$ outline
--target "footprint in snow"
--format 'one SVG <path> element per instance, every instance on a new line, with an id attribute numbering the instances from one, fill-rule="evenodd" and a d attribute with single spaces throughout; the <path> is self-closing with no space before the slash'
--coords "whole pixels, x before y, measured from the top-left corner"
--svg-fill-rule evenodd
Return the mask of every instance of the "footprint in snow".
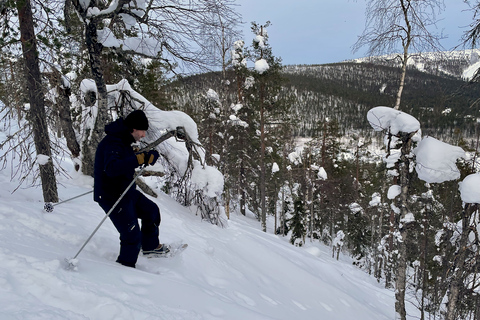
<path id="1" fill-rule="evenodd" d="M 123 275 L 122 277 L 122 281 L 127 284 L 129 285 L 136 286 L 143 286 L 151 284 L 151 280 L 146 278 L 138 277 L 127 275 Z"/>
<path id="2" fill-rule="evenodd" d="M 246 304 L 250 306 L 255 306 L 256 304 L 254 300 L 243 294 L 239 292 L 235 291 L 235 295 L 239 298 Z"/>
<path id="3" fill-rule="evenodd" d="M 273 305 L 278 305 L 278 303 L 276 301 L 269 297 L 263 294 L 260 294 L 261 297 L 265 300 Z"/>

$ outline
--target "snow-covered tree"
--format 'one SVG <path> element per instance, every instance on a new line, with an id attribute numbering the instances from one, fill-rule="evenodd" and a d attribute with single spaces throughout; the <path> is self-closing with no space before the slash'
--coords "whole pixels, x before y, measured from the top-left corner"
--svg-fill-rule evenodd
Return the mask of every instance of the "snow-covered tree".
<path id="1" fill-rule="evenodd" d="M 131 54 L 153 59 L 159 59 L 172 67 L 177 63 L 187 63 L 199 65 L 208 60 L 202 58 L 209 50 L 204 44 L 205 36 L 211 30 L 217 28 L 219 16 L 226 20 L 236 19 L 232 12 L 230 0 L 199 0 L 187 2 L 176 2 L 166 6 L 162 1 L 148 3 L 144 0 L 136 1 L 87 1 L 73 0 L 69 3 L 74 7 L 84 26 L 85 36 L 85 43 L 89 56 L 91 71 L 96 87 L 97 101 L 94 121 L 86 129 L 86 137 L 82 149 L 82 171 L 87 174 L 92 174 L 93 162 L 96 147 L 103 136 L 103 127 L 110 119 L 107 107 L 107 91 L 103 65 L 101 60 L 103 48 L 109 47 L 127 54 Z M 214 15 L 209 11 L 215 9 Z"/>
<path id="2" fill-rule="evenodd" d="M 251 87 L 246 90 L 245 103 L 253 109 L 256 114 L 256 118 L 258 122 L 255 126 L 259 137 L 258 168 L 258 177 L 260 210 L 261 214 L 262 230 L 266 231 L 266 224 L 267 208 L 266 201 L 268 196 L 267 193 L 267 149 L 272 147 L 272 152 L 276 154 L 276 150 L 273 150 L 275 138 L 273 134 L 273 130 L 287 124 L 285 116 L 288 112 L 289 105 L 282 99 L 278 96 L 281 90 L 281 85 L 284 79 L 281 73 L 282 67 L 281 60 L 273 55 L 272 50 L 268 42 L 268 38 L 267 27 L 271 24 L 268 22 L 264 25 L 259 25 L 253 21 L 251 29 L 255 36 L 249 57 L 254 63 L 254 67 L 252 71 L 251 76 L 254 80 Z"/>
<path id="3" fill-rule="evenodd" d="M 395 54 L 400 63 L 402 70 L 394 108 L 399 110 L 407 70 L 408 60 L 412 54 L 418 54 L 426 50 L 433 51 L 439 51 L 442 47 L 439 41 L 444 36 L 433 33 L 430 29 L 436 28 L 437 16 L 444 8 L 444 4 L 442 0 L 374 0 L 367 2 L 365 29 L 354 46 L 355 51 L 364 46 L 368 46 L 368 55 L 372 56 L 376 55 Z"/>
<path id="4" fill-rule="evenodd" d="M 388 198 L 394 200 L 391 206 L 396 216 L 395 221 L 394 235 L 397 242 L 398 253 L 397 258 L 396 287 L 396 318 L 405 320 L 405 297 L 407 266 L 407 243 L 410 238 L 410 229 L 417 221 L 408 203 L 409 191 L 412 185 L 412 175 L 415 170 L 419 178 L 429 183 L 439 183 L 460 178 L 460 173 L 455 164 L 457 159 L 465 157 L 465 153 L 461 148 L 448 145 L 428 136 L 421 141 L 420 124 L 417 119 L 405 113 L 386 107 L 375 107 L 368 112 L 367 118 L 374 130 L 379 131 L 385 131 L 386 153 L 385 159 L 388 168 L 399 168 L 391 171 L 392 175 L 398 177 L 399 184 L 392 184 L 388 191 Z M 418 146 L 414 149 L 414 142 L 418 142 Z"/>
<path id="5" fill-rule="evenodd" d="M 34 170 L 34 165 L 38 165 L 44 200 L 48 202 L 58 202 L 58 197 L 54 165 L 48 131 L 45 103 L 45 93 L 42 83 L 38 44 L 40 35 L 36 34 L 35 25 L 45 23 L 45 21 L 39 22 L 35 19 L 31 0 L 2 3 L 2 36 L 0 53 L 12 62 L 17 60 L 14 53 L 22 53 L 23 61 L 22 69 L 24 74 L 26 93 L 21 96 L 25 97 L 25 101 L 16 101 L 17 114 L 12 113 L 9 115 L 5 114 L 6 118 L 16 117 L 19 123 L 26 114 L 25 127 L 19 129 L 14 135 L 21 136 L 21 132 L 25 130 L 31 130 L 35 149 L 36 157 L 31 157 L 28 144 L 32 142 L 31 137 L 27 139 L 22 147 L 14 146 L 10 151 L 14 154 L 19 154 L 28 164 L 26 171 L 30 172 Z M 21 49 L 16 47 L 18 36 Z M 49 12 L 39 9 L 40 13 Z M 1 147 L 11 139 L 12 137 L 3 143 Z M 31 162 L 32 158 L 36 161 Z M 28 131 L 25 136 L 29 135 Z"/>

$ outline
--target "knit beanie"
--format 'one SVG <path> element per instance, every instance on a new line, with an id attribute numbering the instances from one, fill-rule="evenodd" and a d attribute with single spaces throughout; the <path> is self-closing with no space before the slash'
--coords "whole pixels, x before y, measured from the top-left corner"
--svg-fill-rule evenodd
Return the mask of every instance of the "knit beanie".
<path id="1" fill-rule="evenodd" d="M 129 129 L 143 130 L 147 130 L 148 128 L 148 120 L 145 114 L 142 110 L 135 110 L 132 112 L 125 118 L 124 123 Z"/>

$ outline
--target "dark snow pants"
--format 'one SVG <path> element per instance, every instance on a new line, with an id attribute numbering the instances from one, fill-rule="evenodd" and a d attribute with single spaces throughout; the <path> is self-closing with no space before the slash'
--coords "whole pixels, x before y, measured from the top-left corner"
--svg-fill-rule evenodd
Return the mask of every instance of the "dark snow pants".
<path id="1" fill-rule="evenodd" d="M 136 189 L 132 196 L 123 199 L 112 212 L 109 217 L 120 234 L 120 252 L 116 261 L 126 266 L 135 267 L 141 247 L 144 251 L 156 249 L 159 244 L 159 227 L 161 220 L 160 212 L 158 206 Z M 111 209 L 114 203 L 109 203 L 101 202 L 100 205 L 106 213 Z M 141 219 L 141 229 L 139 225 L 138 219 Z"/>

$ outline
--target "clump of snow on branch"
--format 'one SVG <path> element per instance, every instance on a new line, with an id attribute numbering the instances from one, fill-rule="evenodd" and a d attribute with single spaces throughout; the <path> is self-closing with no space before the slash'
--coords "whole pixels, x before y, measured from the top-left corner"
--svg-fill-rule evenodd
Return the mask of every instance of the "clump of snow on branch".
<path id="1" fill-rule="evenodd" d="M 266 60 L 264 59 L 260 59 L 255 62 L 255 71 L 256 71 L 261 74 L 268 70 L 269 68 L 269 66 Z"/>
<path id="2" fill-rule="evenodd" d="M 245 78 L 244 88 L 248 90 L 250 88 L 255 84 L 255 79 L 253 78 L 255 77 L 249 76 Z"/>
<path id="3" fill-rule="evenodd" d="M 207 92 L 207 98 L 210 100 L 217 101 L 219 100 L 219 96 L 217 92 L 212 89 L 209 89 Z"/>
<path id="4" fill-rule="evenodd" d="M 133 99 L 143 106 L 143 110 L 146 114 L 151 127 L 147 132 L 147 139 L 150 132 L 169 131 L 175 130 L 178 127 L 183 127 L 191 140 L 196 143 L 200 144 L 198 137 L 198 131 L 196 123 L 190 116 L 183 112 L 175 110 L 169 111 L 163 111 L 155 106 L 141 95 L 132 89 L 127 80 L 124 79 L 116 84 L 107 86 L 107 90 L 110 96 L 116 97 L 122 91 L 128 91 Z"/>
<path id="5" fill-rule="evenodd" d="M 215 168 L 210 166 L 202 166 L 199 161 L 194 161 L 194 168 L 192 172 L 192 177 L 191 182 L 196 186 L 196 190 L 202 190 L 208 196 L 213 198 L 222 194 L 224 185 L 223 175 Z"/>
<path id="6" fill-rule="evenodd" d="M 245 128 L 249 126 L 248 123 L 242 120 L 236 115 L 243 107 L 243 105 L 239 103 L 237 104 L 232 104 L 231 107 L 235 114 L 230 115 L 229 118 L 228 123 L 231 125 L 236 126 L 240 126 Z"/>
<path id="7" fill-rule="evenodd" d="M 419 178 L 429 183 L 441 183 L 446 181 L 455 180 L 460 178 L 460 172 L 456 165 L 457 158 L 465 158 L 465 152 L 462 148 L 442 142 L 432 137 L 427 137 L 418 143 L 418 146 L 413 151 L 416 156 L 416 170 Z"/>
<path id="8" fill-rule="evenodd" d="M 103 46 L 108 47 L 121 48 L 125 50 L 133 51 L 140 54 L 152 57 L 156 56 L 162 52 L 162 47 L 161 43 L 157 40 L 150 38 L 128 37 L 124 39 L 120 39 L 116 38 L 112 31 L 107 28 L 105 28 L 97 31 L 98 40 Z"/>
<path id="9" fill-rule="evenodd" d="M 50 161 L 50 157 L 45 155 L 39 154 L 36 158 L 36 162 L 40 165 L 44 165 L 48 163 Z"/>
<path id="10" fill-rule="evenodd" d="M 117 38 L 113 32 L 107 26 L 106 28 L 97 31 L 97 35 L 99 43 L 106 47 L 115 47 L 133 51 L 143 55 L 154 57 L 162 52 L 162 43 L 152 38 L 129 37 L 125 37 L 121 39 Z M 119 16 L 122 20 L 127 30 L 131 29 L 138 23 L 137 18 L 143 18 L 146 12 L 146 5 L 145 0 L 139 0 L 123 4 L 123 9 L 130 14 L 124 13 L 120 13 Z M 87 9 L 87 13 L 86 17 L 89 19 L 102 15 L 103 16 L 112 14 L 119 9 L 120 1 L 112 1 L 108 8 L 102 10 L 97 7 L 89 7 L 91 1 L 83 0 L 80 3 L 83 9 Z"/>
<path id="11" fill-rule="evenodd" d="M 261 49 L 265 49 L 266 45 L 265 44 L 265 38 L 264 36 L 259 34 L 260 35 L 258 35 L 254 38 L 254 42 L 258 44 L 258 45 Z M 264 31 L 264 35 L 266 33 L 265 29 Z"/>
<path id="12" fill-rule="evenodd" d="M 418 120 L 414 117 L 408 114 L 398 110 L 392 108 L 380 106 L 370 109 L 367 114 L 367 119 L 372 127 L 376 131 L 384 131 L 390 130 L 391 134 L 396 135 L 400 132 L 408 133 L 420 131 L 420 124 Z"/>
<path id="13" fill-rule="evenodd" d="M 381 197 L 379 193 L 377 192 L 376 192 L 372 195 L 372 200 L 369 202 L 369 206 L 372 207 L 373 207 L 377 206 L 381 204 Z"/>
<path id="14" fill-rule="evenodd" d="M 405 224 L 410 223 L 415 221 L 415 218 L 413 214 L 414 213 L 408 212 L 405 216 L 400 222 Z"/>
<path id="15" fill-rule="evenodd" d="M 476 173 L 477 174 L 471 174 L 466 177 L 463 181 L 459 183 L 459 189 L 461 196 L 462 201 L 466 203 L 480 203 L 480 174 Z"/>
<path id="16" fill-rule="evenodd" d="M 296 152 L 293 152 L 289 154 L 288 157 L 289 160 L 292 164 L 297 165 L 302 163 L 300 155 Z"/>
<path id="17" fill-rule="evenodd" d="M 354 214 L 360 213 L 364 210 L 363 209 L 358 203 L 354 202 L 355 203 L 351 203 L 349 206 L 350 211 Z"/>
<path id="18" fill-rule="evenodd" d="M 394 185 L 390 186 L 387 194 L 387 198 L 391 200 L 396 198 L 397 196 L 401 194 L 401 187 L 398 185 Z"/>
<path id="19" fill-rule="evenodd" d="M 233 125 L 237 125 L 245 128 L 249 126 L 248 123 L 242 120 L 235 115 L 230 115 L 229 118 L 229 123 Z"/>
<path id="20" fill-rule="evenodd" d="M 232 104 L 231 109 L 236 113 L 243 108 L 243 104 L 239 103 L 235 104 Z"/>
<path id="21" fill-rule="evenodd" d="M 234 68 L 245 67 L 247 66 L 247 62 L 243 54 L 244 42 L 243 40 L 238 40 L 234 42 L 234 48 L 231 52 L 232 64 Z"/>
<path id="22" fill-rule="evenodd" d="M 327 180 L 327 174 L 324 168 L 322 167 L 320 167 L 318 172 L 317 177 L 322 180 Z"/>
<path id="23" fill-rule="evenodd" d="M 386 167 L 388 168 L 392 168 L 396 165 L 394 164 L 399 161 L 401 155 L 401 151 L 397 149 L 392 149 L 391 148 L 390 153 L 391 154 L 385 155 L 383 159 L 386 164 Z M 388 173 L 389 175 L 394 176 L 398 176 L 398 172 L 395 170 L 389 170 Z"/>
<path id="24" fill-rule="evenodd" d="M 278 164 L 275 162 L 272 164 L 272 173 L 275 173 L 280 171 Z"/>

